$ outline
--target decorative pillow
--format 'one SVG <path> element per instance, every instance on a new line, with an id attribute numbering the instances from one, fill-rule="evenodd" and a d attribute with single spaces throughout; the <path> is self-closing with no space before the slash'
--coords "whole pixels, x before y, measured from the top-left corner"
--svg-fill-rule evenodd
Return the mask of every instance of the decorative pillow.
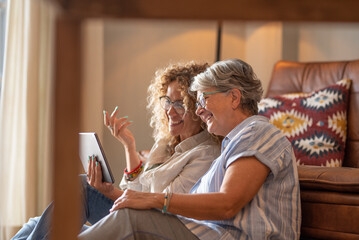
<path id="1" fill-rule="evenodd" d="M 308 93 L 301 93 L 287 94 L 263 99 L 259 104 L 259 114 L 268 117 L 270 122 L 282 131 L 292 144 L 294 150 L 298 165 L 314 165 L 321 166 L 338 167 L 342 166 L 345 150 L 347 123 L 347 107 L 351 80 L 347 79 L 343 79 L 335 84 L 314 92 Z"/>

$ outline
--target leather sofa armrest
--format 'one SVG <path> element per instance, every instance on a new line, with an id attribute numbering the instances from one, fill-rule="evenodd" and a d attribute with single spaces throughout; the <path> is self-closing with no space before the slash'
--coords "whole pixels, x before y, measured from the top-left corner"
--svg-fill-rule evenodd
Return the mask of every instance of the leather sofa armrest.
<path id="1" fill-rule="evenodd" d="M 300 186 L 302 190 L 306 189 L 313 190 L 326 190 L 342 192 L 346 192 L 359 193 L 359 168 L 337 167 L 331 167 L 309 166 L 298 166 L 298 170 L 299 176 Z"/>

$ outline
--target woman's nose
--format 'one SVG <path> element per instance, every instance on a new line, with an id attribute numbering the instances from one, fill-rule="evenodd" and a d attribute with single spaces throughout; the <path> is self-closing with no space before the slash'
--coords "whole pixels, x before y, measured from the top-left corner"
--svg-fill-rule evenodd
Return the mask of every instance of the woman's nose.
<path id="1" fill-rule="evenodd" d="M 199 116 L 204 112 L 204 109 L 199 105 L 196 110 L 195 113 L 198 117 Z"/>
<path id="2" fill-rule="evenodd" d="M 172 104 L 171 104 L 168 110 L 167 111 L 168 116 L 169 115 L 173 115 L 177 114 L 177 113 L 174 108 Z"/>

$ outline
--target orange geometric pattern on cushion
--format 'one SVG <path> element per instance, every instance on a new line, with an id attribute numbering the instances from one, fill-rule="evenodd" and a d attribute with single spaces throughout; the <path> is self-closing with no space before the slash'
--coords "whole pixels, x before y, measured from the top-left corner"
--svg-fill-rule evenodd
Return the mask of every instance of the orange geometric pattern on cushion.
<path id="1" fill-rule="evenodd" d="M 259 114 L 267 117 L 271 123 L 280 129 L 292 144 L 296 157 L 298 165 L 314 165 L 321 166 L 338 167 L 342 166 L 345 150 L 345 146 L 347 130 L 347 107 L 350 87 L 351 83 L 351 79 L 343 79 L 335 84 L 319 90 L 309 93 L 299 93 L 287 94 L 263 99 L 259 104 Z"/>

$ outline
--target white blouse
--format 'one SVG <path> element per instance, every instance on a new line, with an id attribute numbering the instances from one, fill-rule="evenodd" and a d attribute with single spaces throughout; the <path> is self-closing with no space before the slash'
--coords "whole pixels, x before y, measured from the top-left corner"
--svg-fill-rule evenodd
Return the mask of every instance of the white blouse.
<path id="1" fill-rule="evenodd" d="M 155 143 L 150 152 L 149 157 L 145 163 L 144 170 L 139 174 L 137 178 L 132 181 L 128 181 L 123 177 L 119 187 L 122 189 L 130 189 L 145 192 L 162 192 L 167 189 L 177 193 L 188 193 L 192 187 L 203 174 L 208 170 L 212 163 L 220 154 L 220 146 L 214 138 L 205 130 L 180 142 L 175 148 L 175 153 L 171 156 L 168 150 L 167 143 L 164 141 L 159 141 Z"/>

